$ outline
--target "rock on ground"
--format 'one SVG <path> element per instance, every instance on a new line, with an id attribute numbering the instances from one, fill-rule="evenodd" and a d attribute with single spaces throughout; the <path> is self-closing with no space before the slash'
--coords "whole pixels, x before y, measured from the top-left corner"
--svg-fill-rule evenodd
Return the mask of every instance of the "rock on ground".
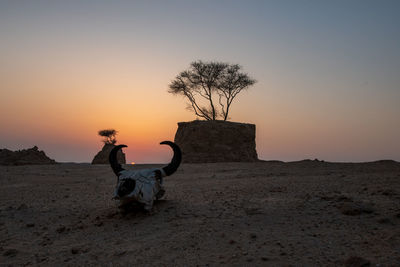
<path id="1" fill-rule="evenodd" d="M 38 150 L 37 145 L 32 148 L 15 151 L 13 151 L 6 149 L 0 149 L 0 165 L 27 165 L 48 164 L 56 164 L 55 160 L 51 159 L 46 155 L 44 151 Z"/>
<path id="2" fill-rule="evenodd" d="M 105 144 L 102 149 L 102 150 L 98 152 L 95 156 L 92 161 L 92 164 L 109 164 L 109 155 L 111 151 L 115 146 L 116 145 L 110 144 Z M 125 164 L 126 162 L 125 154 L 121 151 L 123 150 L 119 150 L 117 154 L 117 159 L 120 164 Z"/>
<path id="3" fill-rule="evenodd" d="M 178 123 L 178 129 L 175 136 L 175 141 L 180 147 L 182 151 L 184 163 L 202 163 L 225 162 L 253 162 L 258 160 L 257 156 L 255 138 L 255 125 L 251 124 L 223 121 L 194 121 L 190 122 L 182 122 Z"/>

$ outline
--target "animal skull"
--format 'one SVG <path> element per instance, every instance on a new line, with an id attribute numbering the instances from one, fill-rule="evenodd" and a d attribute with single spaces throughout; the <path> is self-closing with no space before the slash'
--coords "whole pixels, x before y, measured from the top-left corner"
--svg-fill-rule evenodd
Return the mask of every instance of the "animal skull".
<path id="1" fill-rule="evenodd" d="M 125 145 L 119 145 L 113 148 L 109 156 L 110 165 L 117 177 L 117 184 L 113 198 L 119 200 L 122 207 L 131 202 L 138 202 L 144 205 L 144 209 L 149 211 L 152 208 L 154 200 L 159 199 L 164 195 L 165 191 L 163 187 L 163 177 L 173 174 L 179 166 L 181 161 L 181 150 L 176 144 L 170 141 L 165 141 L 160 143 L 169 145 L 174 150 L 174 155 L 170 164 L 162 168 L 158 168 L 135 170 L 124 170 L 117 160 L 117 152 L 123 147 L 128 147 Z"/>

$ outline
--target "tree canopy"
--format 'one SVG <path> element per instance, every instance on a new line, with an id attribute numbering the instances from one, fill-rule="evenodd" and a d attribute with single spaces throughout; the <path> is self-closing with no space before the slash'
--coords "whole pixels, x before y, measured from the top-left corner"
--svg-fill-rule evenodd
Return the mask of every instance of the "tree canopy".
<path id="1" fill-rule="evenodd" d="M 114 145 L 115 144 L 117 140 L 116 141 L 116 136 L 118 132 L 114 129 L 104 129 L 106 130 L 102 130 L 98 131 L 98 135 L 104 137 L 103 140 L 104 144 L 110 144 Z"/>
<path id="2" fill-rule="evenodd" d="M 191 63 L 190 68 L 182 72 L 169 84 L 169 92 L 176 95 L 183 95 L 189 102 L 188 109 L 191 109 L 197 116 L 207 120 L 215 120 L 219 118 L 225 121 L 229 119 L 228 115 L 233 101 L 238 94 L 243 90 L 248 88 L 257 82 L 245 73 L 241 72 L 242 67 L 237 64 L 231 64 L 219 62 L 210 62 L 196 61 Z"/>

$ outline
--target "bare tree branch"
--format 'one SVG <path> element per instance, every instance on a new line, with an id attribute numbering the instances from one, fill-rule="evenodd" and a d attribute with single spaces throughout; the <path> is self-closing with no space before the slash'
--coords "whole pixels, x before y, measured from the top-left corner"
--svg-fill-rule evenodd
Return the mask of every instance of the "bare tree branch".
<path id="1" fill-rule="evenodd" d="M 240 72 L 241 68 L 240 65 L 217 62 L 210 62 L 196 61 L 192 62 L 189 69 L 180 73 L 169 85 L 169 92 L 175 94 L 181 94 L 189 100 L 191 108 L 197 116 L 209 120 L 215 120 L 220 117 L 224 120 L 227 120 L 231 105 L 236 96 L 243 90 L 257 82 L 244 73 Z M 219 110 L 215 105 L 213 97 L 218 97 Z M 198 104 L 204 101 L 210 105 L 207 107 L 202 107 Z"/>

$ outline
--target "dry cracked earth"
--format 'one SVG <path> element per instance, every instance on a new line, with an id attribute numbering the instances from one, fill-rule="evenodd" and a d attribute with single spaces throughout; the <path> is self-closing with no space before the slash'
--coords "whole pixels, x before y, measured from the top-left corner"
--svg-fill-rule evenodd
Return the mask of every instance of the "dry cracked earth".
<path id="1" fill-rule="evenodd" d="M 400 163 L 389 161 L 353 164 L 349 163 L 331 163 L 308 160 L 288 163 L 278 162 L 191 164 L 183 164 L 175 174 L 165 179 L 166 194 L 163 200 L 157 202 L 149 215 L 138 207 L 122 212 L 111 198 L 116 179 L 108 165 L 70 164 L 23 166 L 0 166 L 0 264 L 6 266 L 38 265 L 43 266 L 215 266 L 400 266 Z M 125 168 L 139 168 L 157 167 L 161 165 L 134 165 Z"/>

